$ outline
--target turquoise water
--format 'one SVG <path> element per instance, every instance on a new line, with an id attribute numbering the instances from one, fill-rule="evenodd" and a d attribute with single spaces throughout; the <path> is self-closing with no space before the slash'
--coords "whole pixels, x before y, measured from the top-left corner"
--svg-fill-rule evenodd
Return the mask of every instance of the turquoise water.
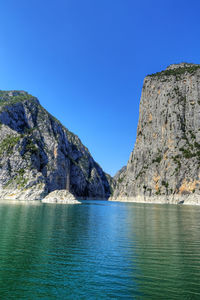
<path id="1" fill-rule="evenodd" d="M 200 207 L 167 205 L 156 205 L 94 201 L 88 201 L 81 205 L 27 204 L 18 204 L 0 203 L 0 299 L 200 299 Z"/>

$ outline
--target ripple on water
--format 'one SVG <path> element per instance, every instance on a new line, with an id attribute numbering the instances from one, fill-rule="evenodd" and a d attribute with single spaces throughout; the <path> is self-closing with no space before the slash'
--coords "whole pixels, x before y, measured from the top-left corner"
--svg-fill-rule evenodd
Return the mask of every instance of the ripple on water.
<path id="1" fill-rule="evenodd" d="M 16 298 L 21 299 L 35 299 L 41 297 L 45 299 L 124 299 L 200 299 L 200 208 L 191 206 L 159 205 L 124 203 L 110 203 L 102 201 L 90 201 L 77 206 L 39 204 L 33 205 L 18 203 L 0 203 L 0 299 Z"/>

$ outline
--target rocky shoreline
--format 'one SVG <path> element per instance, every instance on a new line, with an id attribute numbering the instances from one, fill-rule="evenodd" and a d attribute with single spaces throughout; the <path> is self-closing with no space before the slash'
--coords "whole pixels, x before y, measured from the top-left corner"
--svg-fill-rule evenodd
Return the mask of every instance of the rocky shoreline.
<path id="1" fill-rule="evenodd" d="M 20 190 L 16 191 L 0 191 L 0 202 L 8 201 L 10 203 L 44 203 L 67 204 L 80 204 L 85 200 L 101 200 L 115 202 L 145 203 L 148 204 L 164 204 L 187 205 L 200 205 L 200 195 L 195 194 L 183 195 L 177 195 L 179 194 L 172 195 L 148 196 L 124 197 L 116 197 L 118 198 L 111 197 L 108 199 L 90 198 L 80 197 L 76 197 L 67 190 L 56 190 L 52 192 L 45 196 L 40 195 L 37 199 L 36 197 L 36 193 L 31 197 L 31 191 L 22 192 Z"/>
<path id="2" fill-rule="evenodd" d="M 81 204 L 81 202 L 77 200 L 75 196 L 68 191 L 66 190 L 57 190 L 48 194 L 45 198 L 41 200 L 43 204 L 44 203 L 52 203 L 69 204 Z"/>
<path id="3" fill-rule="evenodd" d="M 118 202 L 126 202 L 139 203 L 158 204 L 170 204 L 193 205 L 200 205 L 200 195 L 193 194 L 187 195 L 179 195 L 175 194 L 177 195 L 166 195 L 147 197 L 149 196 L 139 196 L 141 195 L 134 197 L 121 197 L 115 198 L 111 197 L 110 196 L 109 201 Z"/>
<path id="4" fill-rule="evenodd" d="M 81 202 L 72 194 L 69 191 L 65 190 L 56 190 L 52 192 L 45 196 L 43 193 L 43 195 L 39 192 L 29 190 L 27 191 L 22 191 L 18 190 L 12 191 L 6 190 L 8 191 L 2 190 L 4 191 L 0 191 L 0 201 L 6 201 L 19 203 L 20 202 L 31 202 L 53 203 L 74 204 L 81 204 Z"/>

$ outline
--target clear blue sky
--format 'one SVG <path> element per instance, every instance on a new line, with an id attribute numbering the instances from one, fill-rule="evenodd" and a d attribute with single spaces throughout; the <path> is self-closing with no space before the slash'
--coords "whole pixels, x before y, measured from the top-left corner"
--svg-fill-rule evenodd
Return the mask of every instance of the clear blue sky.
<path id="1" fill-rule="evenodd" d="M 200 29 L 200 0 L 183 1 L 169 0 L 165 1 L 145 0 L 55 0 L 3 0 L 0 4 L 0 89 L 4 90 L 11 89 L 25 90 L 38 97 L 42 105 L 68 128 L 79 136 L 82 141 L 89 149 L 94 158 L 103 168 L 107 172 L 113 175 L 119 168 L 126 164 L 135 141 L 139 110 L 139 103 L 143 81 L 146 75 L 163 69 L 170 64 L 184 61 L 200 63 L 200 41 L 199 37 Z"/>

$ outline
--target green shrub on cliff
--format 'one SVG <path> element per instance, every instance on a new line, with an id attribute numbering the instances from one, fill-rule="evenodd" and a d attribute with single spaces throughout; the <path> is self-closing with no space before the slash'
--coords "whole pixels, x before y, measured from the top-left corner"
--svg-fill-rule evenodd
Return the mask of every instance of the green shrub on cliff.
<path id="1" fill-rule="evenodd" d="M 17 144 L 20 139 L 20 136 L 18 136 L 8 135 L 0 144 L 0 155 L 2 155 L 5 151 L 9 154 L 11 154 L 15 145 Z"/>
<path id="2" fill-rule="evenodd" d="M 146 76 L 152 77 L 156 77 L 171 76 L 177 76 L 182 75 L 187 73 L 191 74 L 195 72 L 198 69 L 200 69 L 200 66 L 198 65 L 193 65 L 195 66 L 190 66 L 180 67 L 172 69 L 165 70 L 160 72 L 157 72 Z"/>

